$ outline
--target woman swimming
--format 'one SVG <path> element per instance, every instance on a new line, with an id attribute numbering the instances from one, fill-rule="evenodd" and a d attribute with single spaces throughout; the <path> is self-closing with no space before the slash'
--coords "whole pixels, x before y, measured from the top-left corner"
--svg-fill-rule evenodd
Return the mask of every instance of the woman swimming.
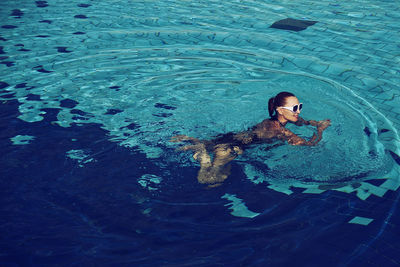
<path id="1" fill-rule="evenodd" d="M 315 121 L 311 120 L 307 121 L 299 116 L 302 105 L 294 94 L 287 92 L 282 92 L 273 97 L 268 100 L 268 108 L 270 119 L 265 120 L 246 131 L 237 133 L 230 133 L 219 135 L 214 140 L 201 140 L 183 135 L 173 136 L 171 142 L 189 141 L 193 144 L 182 147 L 181 150 L 194 150 L 193 158 L 200 162 L 200 169 L 198 173 L 198 181 L 213 186 L 217 186 L 229 176 L 230 172 L 230 167 L 229 163 L 239 155 L 250 145 L 258 143 L 270 143 L 276 140 L 286 141 L 291 145 L 296 145 L 315 146 L 322 138 L 322 133 L 330 124 L 330 120 Z M 310 140 L 306 140 L 298 136 L 289 130 L 285 128 L 287 123 L 292 123 L 298 126 L 307 125 L 315 126 L 318 132 L 312 136 Z M 210 155 L 210 151 L 214 155 L 212 160 Z"/>

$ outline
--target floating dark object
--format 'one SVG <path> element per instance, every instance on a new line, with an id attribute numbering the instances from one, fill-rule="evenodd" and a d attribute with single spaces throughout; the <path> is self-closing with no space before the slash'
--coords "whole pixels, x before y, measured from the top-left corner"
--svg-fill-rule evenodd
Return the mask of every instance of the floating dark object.
<path id="1" fill-rule="evenodd" d="M 308 27 L 313 25 L 319 21 L 298 20 L 296 19 L 287 18 L 287 19 L 280 20 L 273 23 L 270 27 L 273 28 L 286 30 L 295 31 L 300 31 L 304 30 Z"/>

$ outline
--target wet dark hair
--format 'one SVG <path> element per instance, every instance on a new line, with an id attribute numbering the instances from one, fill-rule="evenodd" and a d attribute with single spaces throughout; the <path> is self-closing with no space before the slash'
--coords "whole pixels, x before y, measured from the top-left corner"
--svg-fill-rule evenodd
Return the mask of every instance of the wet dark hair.
<path id="1" fill-rule="evenodd" d="M 276 108 L 282 106 L 284 106 L 286 102 L 286 98 L 288 97 L 295 96 L 295 95 L 289 92 L 281 92 L 276 95 L 276 96 L 269 99 L 268 104 L 268 108 L 269 114 L 271 118 L 276 118 Z"/>

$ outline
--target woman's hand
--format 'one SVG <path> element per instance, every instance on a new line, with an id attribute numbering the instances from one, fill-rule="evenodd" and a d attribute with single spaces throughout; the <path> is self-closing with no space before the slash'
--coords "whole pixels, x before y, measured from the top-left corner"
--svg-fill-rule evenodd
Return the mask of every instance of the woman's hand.
<path id="1" fill-rule="evenodd" d="M 330 119 L 327 119 L 325 120 L 320 121 L 317 123 L 317 127 L 318 131 L 323 131 L 328 127 L 332 124 L 331 123 Z"/>

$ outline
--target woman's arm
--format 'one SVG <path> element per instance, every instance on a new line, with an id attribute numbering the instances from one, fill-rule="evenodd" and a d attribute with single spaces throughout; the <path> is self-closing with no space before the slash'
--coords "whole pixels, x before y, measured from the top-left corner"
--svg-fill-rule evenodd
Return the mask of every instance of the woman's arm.
<path id="1" fill-rule="evenodd" d="M 289 130 L 284 128 L 282 131 L 282 133 L 278 135 L 278 138 L 282 140 L 287 141 L 289 144 L 294 145 L 314 146 L 319 143 L 319 142 L 322 138 L 322 134 L 323 132 L 329 125 L 324 128 L 322 127 L 317 129 L 317 134 L 314 133 L 310 140 L 307 140 L 300 137 L 295 134 Z"/>
<path id="2" fill-rule="evenodd" d="M 330 124 L 330 119 L 322 120 L 323 121 L 308 120 L 308 121 L 303 119 L 302 117 L 299 117 L 297 121 L 294 124 L 297 126 L 310 125 L 318 128 L 325 124 L 329 122 L 329 123 L 328 127 Z"/>
<path id="3" fill-rule="evenodd" d="M 299 117 L 297 121 L 294 124 L 297 126 L 310 125 L 315 127 L 319 125 L 317 124 L 320 122 L 313 120 L 308 120 L 308 121 L 303 119 L 302 117 Z"/>

